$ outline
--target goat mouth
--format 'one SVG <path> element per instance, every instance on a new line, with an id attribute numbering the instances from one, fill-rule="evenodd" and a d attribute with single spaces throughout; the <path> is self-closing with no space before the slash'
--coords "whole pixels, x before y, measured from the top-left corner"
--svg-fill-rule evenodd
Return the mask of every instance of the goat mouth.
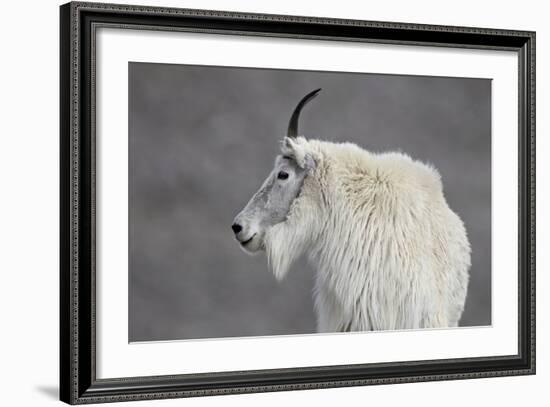
<path id="1" fill-rule="evenodd" d="M 245 246 L 252 241 L 256 234 L 255 234 L 251 236 L 248 240 L 241 242 L 241 245 L 244 246 Z"/>

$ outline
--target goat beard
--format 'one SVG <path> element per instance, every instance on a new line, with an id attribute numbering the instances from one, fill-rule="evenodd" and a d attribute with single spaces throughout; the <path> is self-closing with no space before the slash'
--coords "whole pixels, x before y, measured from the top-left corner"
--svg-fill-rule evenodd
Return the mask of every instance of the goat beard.
<path id="1" fill-rule="evenodd" d="M 276 279 L 280 281 L 284 278 L 293 262 L 299 258 L 306 250 L 310 246 L 313 239 L 311 216 L 311 212 L 294 208 L 292 215 L 288 217 L 286 221 L 275 225 L 268 229 L 264 238 L 265 252 L 266 252 L 268 264 Z"/>

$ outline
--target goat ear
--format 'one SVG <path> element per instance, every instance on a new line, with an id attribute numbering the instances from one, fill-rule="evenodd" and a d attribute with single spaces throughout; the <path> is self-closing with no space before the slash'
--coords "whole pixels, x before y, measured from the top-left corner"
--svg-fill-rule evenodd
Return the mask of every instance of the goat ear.
<path id="1" fill-rule="evenodd" d="M 311 154 L 306 151 L 307 140 L 303 137 L 299 137 L 295 138 L 285 137 L 281 146 L 281 150 L 284 155 L 292 157 L 301 168 L 306 169 L 313 167 L 315 163 Z"/>
<path id="2" fill-rule="evenodd" d="M 284 155 L 292 158 L 295 159 L 295 155 L 296 145 L 294 139 L 285 136 L 281 143 L 281 153 Z"/>
<path id="3" fill-rule="evenodd" d="M 288 154 L 290 155 L 293 151 L 294 149 L 294 145 L 293 140 L 289 137 L 284 137 L 283 141 L 282 139 L 281 150 L 283 154 Z"/>

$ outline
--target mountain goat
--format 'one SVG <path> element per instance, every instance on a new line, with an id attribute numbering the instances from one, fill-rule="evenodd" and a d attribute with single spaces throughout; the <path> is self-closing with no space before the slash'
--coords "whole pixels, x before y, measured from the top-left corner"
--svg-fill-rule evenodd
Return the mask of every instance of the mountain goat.
<path id="1" fill-rule="evenodd" d="M 306 251 L 317 270 L 314 293 L 318 332 L 334 332 L 449 327 L 457 326 L 464 308 L 469 277 L 470 249 L 465 228 L 461 220 L 449 207 L 444 196 L 440 176 L 436 169 L 400 153 L 374 154 L 351 143 L 335 143 L 306 138 L 298 135 L 298 119 L 303 106 L 319 93 L 319 88 L 304 97 L 295 108 L 273 170 L 232 224 L 233 231 L 242 248 L 249 253 L 265 251 L 271 269 L 278 280 L 283 278 L 294 260 Z"/>

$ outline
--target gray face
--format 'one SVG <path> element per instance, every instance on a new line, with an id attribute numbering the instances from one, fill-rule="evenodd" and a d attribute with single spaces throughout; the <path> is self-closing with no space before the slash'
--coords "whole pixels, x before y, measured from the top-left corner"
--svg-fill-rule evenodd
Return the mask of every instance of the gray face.
<path id="1" fill-rule="evenodd" d="M 263 242 L 265 233 L 268 228 L 285 221 L 293 201 L 299 195 L 307 170 L 300 167 L 293 158 L 280 155 L 276 157 L 274 168 L 260 188 L 252 197 L 243 210 L 235 217 L 232 227 L 236 238 L 244 250 L 249 253 L 254 253 L 264 248 Z"/>

